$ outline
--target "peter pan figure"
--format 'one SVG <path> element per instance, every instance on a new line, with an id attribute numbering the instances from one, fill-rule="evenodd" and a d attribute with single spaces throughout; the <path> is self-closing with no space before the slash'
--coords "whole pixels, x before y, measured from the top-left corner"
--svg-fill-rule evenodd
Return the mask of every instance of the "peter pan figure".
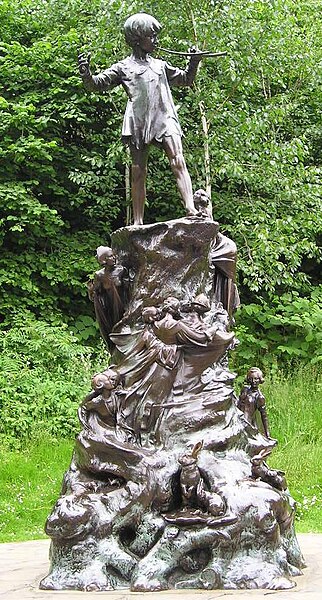
<path id="1" fill-rule="evenodd" d="M 145 13 L 138 13 L 128 18 L 124 25 L 125 40 L 132 49 L 131 55 L 95 76 L 91 74 L 89 62 L 91 55 L 79 54 L 79 68 L 85 87 L 91 91 L 102 91 L 122 85 L 129 97 L 123 122 L 122 140 L 129 145 L 132 161 L 132 196 L 134 225 L 143 225 L 144 206 L 146 197 L 146 183 L 148 150 L 150 144 L 159 145 L 165 150 L 188 216 L 199 214 L 194 205 L 191 180 L 184 160 L 181 137 L 182 133 L 170 88 L 174 86 L 191 86 L 196 76 L 198 65 L 201 59 L 200 53 L 192 53 L 185 71 L 172 66 L 162 60 L 156 59 L 151 56 L 157 45 L 157 35 L 162 25 L 153 17 Z"/>

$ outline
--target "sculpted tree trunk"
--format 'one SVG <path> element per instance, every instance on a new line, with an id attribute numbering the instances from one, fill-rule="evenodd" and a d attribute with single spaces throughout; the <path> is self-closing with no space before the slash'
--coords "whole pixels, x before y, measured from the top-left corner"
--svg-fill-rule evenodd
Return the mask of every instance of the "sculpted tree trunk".
<path id="1" fill-rule="evenodd" d="M 118 322 L 108 302 L 102 306 L 108 326 L 109 344 L 113 351 L 109 368 L 93 378 L 93 390 L 82 402 L 79 413 L 82 427 L 70 466 L 65 476 L 61 495 L 47 521 L 46 530 L 51 537 L 51 573 L 41 582 L 42 589 L 106 590 L 123 587 L 142 592 L 175 588 L 225 589 L 246 588 L 286 589 L 295 585 L 289 577 L 300 574 L 303 561 L 293 529 L 294 503 L 283 480 L 263 462 L 277 442 L 260 432 L 238 407 L 232 384 L 235 375 L 227 368 L 227 354 L 237 343 L 229 325 L 237 296 L 234 282 L 236 250 L 232 241 L 218 233 L 219 227 L 205 210 L 200 216 L 150 225 L 125 227 L 112 234 L 113 265 L 103 279 L 118 274 L 114 281 L 122 306 Z M 251 388 L 247 397 L 250 404 L 255 393 Z"/>

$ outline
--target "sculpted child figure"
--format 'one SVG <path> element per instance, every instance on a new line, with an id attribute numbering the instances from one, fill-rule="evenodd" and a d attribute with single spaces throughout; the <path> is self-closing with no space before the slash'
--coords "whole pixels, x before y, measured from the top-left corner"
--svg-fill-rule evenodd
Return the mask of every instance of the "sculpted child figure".
<path id="1" fill-rule="evenodd" d="M 95 312 L 102 336 L 111 350 L 113 348 L 109 335 L 116 323 L 122 318 L 128 299 L 131 274 L 128 269 L 119 263 L 117 257 L 109 246 L 98 246 L 96 256 L 99 263 L 102 268 L 96 272 L 94 278 L 87 283 L 89 297 L 94 303 Z"/>
<path id="2" fill-rule="evenodd" d="M 247 385 L 242 388 L 237 405 L 237 406 L 244 414 L 245 418 L 251 425 L 256 426 L 256 416 L 257 410 L 260 414 L 262 423 L 266 438 L 270 438 L 268 418 L 266 408 L 265 397 L 259 389 L 259 385 L 263 383 L 264 379 L 262 371 L 258 367 L 253 367 L 248 371 L 246 379 Z"/>
<path id="3" fill-rule="evenodd" d="M 187 68 L 183 70 L 174 67 L 162 60 L 156 59 L 151 56 L 157 45 L 157 35 L 162 25 L 153 17 L 144 13 L 138 13 L 128 18 L 124 25 L 125 40 L 132 49 L 131 55 L 96 75 L 92 75 L 90 68 L 90 55 L 79 54 L 79 68 L 85 87 L 92 91 L 105 91 L 121 84 L 129 97 L 123 122 L 122 140 L 129 145 L 132 161 L 132 197 L 134 224 L 139 225 L 143 223 L 144 207 L 146 196 L 146 185 L 148 150 L 151 143 L 160 146 L 166 153 L 176 180 L 179 191 L 188 216 L 199 214 L 194 205 L 191 181 L 183 155 L 182 142 L 182 133 L 170 88 L 174 86 L 191 86 L 195 78 L 201 55 L 192 51 Z"/>
<path id="4" fill-rule="evenodd" d="M 80 436 L 84 438 L 90 437 L 91 440 L 102 437 L 106 430 L 109 435 L 112 431 L 121 442 L 137 442 L 133 429 L 128 425 L 122 406 L 123 386 L 119 372 L 112 368 L 107 368 L 105 371 L 95 374 L 92 380 L 92 385 L 93 391 L 86 396 L 78 411 L 79 419 L 84 428 Z"/>

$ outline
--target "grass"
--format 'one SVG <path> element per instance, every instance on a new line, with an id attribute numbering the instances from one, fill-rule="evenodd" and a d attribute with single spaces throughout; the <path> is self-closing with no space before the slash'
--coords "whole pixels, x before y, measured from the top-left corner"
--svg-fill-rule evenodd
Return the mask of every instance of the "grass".
<path id="1" fill-rule="evenodd" d="M 298 503 L 297 522 L 296 530 L 300 532 L 322 532 L 322 376 L 317 370 L 299 370 L 291 377 L 283 377 L 267 380 L 263 388 L 266 398 L 272 436 L 278 438 L 279 444 L 268 461 L 270 466 L 285 471 L 291 494 Z M 0 454 L 0 542 L 30 540 L 45 537 L 44 528 L 45 521 L 59 495 L 63 474 L 70 462 L 74 443 L 72 440 L 58 440 L 47 436 L 31 442 L 21 450 L 9 450 L 3 449 Z"/>
<path id="2" fill-rule="evenodd" d="M 285 471 L 290 491 L 298 505 L 297 514 L 297 530 L 301 532 L 322 532 L 322 378 L 322 374 L 318 369 L 301 367 L 291 376 L 284 376 L 267 381 L 263 389 L 266 398 L 272 436 L 278 439 L 278 445 L 268 461 L 271 466 Z"/>
<path id="3" fill-rule="evenodd" d="M 272 467 L 280 469 L 286 472 L 287 480 L 291 494 L 297 503 L 296 530 L 300 532 L 307 532 L 322 533 L 322 474 L 320 466 L 322 463 L 322 444 L 313 444 L 301 445 L 301 440 L 299 437 L 299 442 L 290 444 L 283 448 L 276 449 L 269 462 Z"/>
<path id="4" fill-rule="evenodd" d="M 63 473 L 67 469 L 70 462 L 74 443 L 70 440 L 57 440 L 48 437 L 30 443 L 25 449 L 12 451 L 4 450 L 0 451 L 0 542 L 12 542 L 37 539 L 46 537 L 44 530 L 45 521 L 58 497 L 61 486 Z"/>

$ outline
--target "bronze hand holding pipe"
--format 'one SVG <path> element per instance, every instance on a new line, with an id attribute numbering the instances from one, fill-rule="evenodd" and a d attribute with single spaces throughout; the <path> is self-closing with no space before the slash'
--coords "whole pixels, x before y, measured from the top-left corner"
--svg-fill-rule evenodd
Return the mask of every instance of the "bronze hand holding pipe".
<path id="1" fill-rule="evenodd" d="M 197 56 L 199 58 L 219 57 L 226 56 L 227 52 L 226 51 L 222 52 L 216 52 L 202 51 L 198 49 L 194 50 L 190 48 L 190 51 L 183 52 L 181 51 L 176 51 L 159 46 L 157 46 L 157 50 L 171 54 L 179 56 L 187 57 L 191 57 L 193 55 Z"/>

